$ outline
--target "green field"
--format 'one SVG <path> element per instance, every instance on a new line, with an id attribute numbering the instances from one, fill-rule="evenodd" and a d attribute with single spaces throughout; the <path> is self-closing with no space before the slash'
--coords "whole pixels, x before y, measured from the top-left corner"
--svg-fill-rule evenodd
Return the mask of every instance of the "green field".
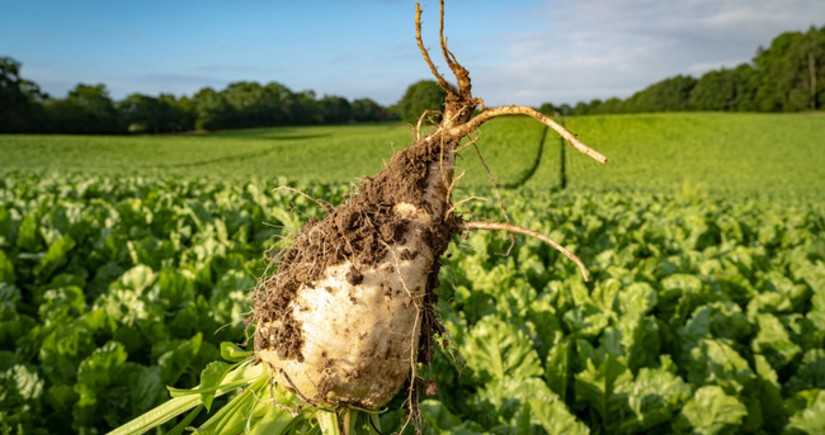
<path id="1" fill-rule="evenodd" d="M 585 141 L 601 148 L 613 160 L 605 167 L 597 169 L 579 159 L 573 161 L 572 186 L 586 188 L 632 187 L 655 191 L 680 191 L 687 185 L 694 189 L 734 194 L 764 192 L 780 195 L 802 194 L 823 199 L 822 181 L 825 177 L 825 116 L 818 114 L 783 115 L 767 114 L 691 113 L 686 114 L 616 115 L 571 118 L 567 125 Z M 553 180 L 553 173 L 544 179 Z"/>
<path id="2" fill-rule="evenodd" d="M 608 155 L 610 163 L 602 167 L 571 150 L 567 161 L 569 187 L 592 189 L 628 188 L 655 191 L 681 191 L 685 189 L 736 194 L 768 193 L 778 195 L 796 194 L 822 198 L 821 180 L 825 179 L 825 116 L 818 114 L 795 115 L 691 113 L 685 114 L 621 115 L 573 117 L 564 121 L 586 143 Z M 132 174 L 243 180 L 253 178 L 274 181 L 281 177 L 295 181 L 348 183 L 360 177 L 376 173 L 392 153 L 410 143 L 411 127 L 399 124 L 387 125 L 256 129 L 199 135 L 141 136 L 64 136 L 0 135 L 0 169 L 39 172 L 128 175 Z M 479 148 L 497 180 L 504 186 L 527 183 L 528 187 L 543 189 L 559 186 L 559 138 L 552 132 L 545 135 L 542 126 L 528 119 L 498 119 L 480 130 Z M 488 179 L 472 148 L 465 151 L 459 168 L 467 172 L 463 185 L 488 184 Z M 539 143 L 544 136 L 543 149 L 539 154 Z M 541 155 L 541 160 L 534 171 L 535 160 Z"/>
<path id="3" fill-rule="evenodd" d="M 496 120 L 480 132 L 479 148 L 502 190 L 503 201 L 513 221 L 546 234 L 578 253 L 593 277 L 584 284 L 572 263 L 546 245 L 518 238 L 511 256 L 503 257 L 509 240 L 501 234 L 474 233 L 452 245 L 441 269 L 438 312 L 450 334 L 450 345 L 423 374 L 439 382 L 438 394 L 421 398 L 425 433 L 825 433 L 825 194 L 822 187 L 825 176 L 825 117 L 818 115 L 697 114 L 573 117 L 565 125 L 611 159 L 604 167 L 568 152 L 569 189 L 559 192 L 559 139 L 527 119 Z M 273 187 L 288 182 L 313 196 L 340 203 L 358 177 L 375 173 L 392 153 L 409 142 L 409 127 L 390 125 L 262 129 L 196 135 L 120 137 L 0 135 L 0 433 L 97 433 L 114 428 L 168 398 L 166 387 L 193 388 L 206 364 L 219 359 L 219 344 L 225 340 L 243 342 L 248 293 L 265 269 L 264 251 L 324 211 L 307 199 Z M 467 149 L 460 162 L 462 195 L 495 196 L 473 149 Z M 465 202 L 459 210 L 467 216 L 502 221 L 496 201 Z M 403 392 L 380 419 L 385 434 L 404 423 Z"/>
<path id="4" fill-rule="evenodd" d="M 295 181 L 348 183 L 366 175 L 375 174 L 392 153 L 411 144 L 411 126 L 391 123 L 371 126 L 351 126 L 254 129 L 198 135 L 146 136 L 76 136 L 10 135 L 0 136 L 0 167 L 35 172 L 129 175 L 154 175 L 178 177 L 206 177 L 217 179 L 245 180 L 254 178 L 274 181 L 283 178 Z M 522 178 L 537 156 L 543 132 L 542 126 L 525 119 L 506 119 L 484 128 L 481 133 L 489 147 L 483 153 L 500 172 L 499 177 L 506 182 Z M 468 179 L 477 181 L 488 180 L 471 149 L 467 154 L 471 170 Z"/>

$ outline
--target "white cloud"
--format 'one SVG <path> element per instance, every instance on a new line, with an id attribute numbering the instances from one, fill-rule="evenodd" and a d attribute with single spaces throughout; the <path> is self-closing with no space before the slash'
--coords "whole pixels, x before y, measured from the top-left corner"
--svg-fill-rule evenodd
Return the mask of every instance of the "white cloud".
<path id="1" fill-rule="evenodd" d="M 734 66 L 751 59 L 759 46 L 767 46 L 780 32 L 804 30 L 812 24 L 821 25 L 825 15 L 825 0 L 689 0 L 671 1 L 649 0 L 582 0 L 571 2 L 548 0 L 532 13 L 542 19 L 530 24 L 531 28 L 506 37 L 507 47 L 503 62 L 480 69 L 474 74 L 478 94 L 487 96 L 488 104 L 516 103 L 539 104 L 544 101 L 569 102 L 614 96 L 625 97 L 657 81 L 676 74 L 690 74 L 697 76 L 711 69 Z"/>

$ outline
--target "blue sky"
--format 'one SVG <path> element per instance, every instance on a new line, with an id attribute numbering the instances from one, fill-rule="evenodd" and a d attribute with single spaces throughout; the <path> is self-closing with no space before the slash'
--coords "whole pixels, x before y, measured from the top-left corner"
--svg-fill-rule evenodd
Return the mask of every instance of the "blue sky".
<path id="1" fill-rule="evenodd" d="M 0 55 L 11 56 L 23 64 L 22 75 L 40 84 L 49 93 L 60 98 L 77 83 L 104 83 L 117 100 L 131 93 L 191 95 L 205 85 L 219 89 L 234 81 L 280 82 L 295 91 L 308 89 L 351 98 L 370 97 L 382 104 L 396 103 L 408 85 L 430 75 L 414 44 L 414 0 L 266 1 L 262 0 L 108 1 L 4 0 L 0 17 Z M 538 105 L 545 101 L 573 103 L 594 98 L 625 97 L 660 79 L 677 74 L 697 75 L 722 66 L 733 67 L 752 58 L 758 46 L 767 46 L 777 33 L 825 25 L 825 0 L 531 0 L 521 1 L 447 0 L 446 32 L 452 50 L 471 73 L 475 93 L 490 105 L 515 103 Z M 424 0 L 425 42 L 436 49 L 438 2 Z"/>

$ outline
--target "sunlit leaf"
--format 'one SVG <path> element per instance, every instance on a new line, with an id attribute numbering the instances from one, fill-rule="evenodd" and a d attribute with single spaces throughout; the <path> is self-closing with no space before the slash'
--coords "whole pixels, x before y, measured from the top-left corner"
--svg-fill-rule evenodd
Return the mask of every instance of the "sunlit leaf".
<path id="1" fill-rule="evenodd" d="M 675 422 L 673 427 L 678 430 L 701 434 L 734 433 L 741 424 L 747 413 L 746 406 L 734 396 L 728 395 L 718 386 L 706 386 L 698 389 L 693 396 L 685 405 Z"/>

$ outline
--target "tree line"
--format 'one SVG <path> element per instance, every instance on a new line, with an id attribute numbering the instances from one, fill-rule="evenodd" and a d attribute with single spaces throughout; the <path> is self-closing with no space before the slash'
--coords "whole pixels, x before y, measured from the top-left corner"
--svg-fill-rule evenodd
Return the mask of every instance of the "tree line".
<path id="1" fill-rule="evenodd" d="M 11 57 L 0 57 L 0 132 L 99 134 L 143 133 L 162 133 L 198 130 L 216 130 L 270 126 L 336 124 L 356 122 L 376 122 L 399 118 L 395 112 L 368 98 L 349 100 L 339 96 L 329 95 L 318 98 L 313 91 L 294 92 L 280 83 L 271 82 L 264 85 L 248 81 L 232 83 L 219 91 L 206 86 L 193 95 L 177 97 L 169 94 L 153 96 L 136 93 L 114 102 L 104 84 L 78 84 L 63 98 L 53 98 L 41 91 L 38 85 L 20 76 L 21 64 Z"/>
<path id="2" fill-rule="evenodd" d="M 21 63 L 10 57 L 0 57 L 0 132 L 113 134 L 126 133 L 160 133 L 291 125 L 308 125 L 382 121 L 398 119 L 413 123 L 424 110 L 439 110 L 445 94 L 433 80 L 423 80 L 411 85 L 397 104 L 387 108 L 368 98 L 349 100 L 339 96 L 329 95 L 318 98 L 313 91 L 295 92 L 277 82 L 262 84 L 246 81 L 233 83 L 221 90 L 205 87 L 190 97 L 161 94 L 157 97 L 136 93 L 114 102 L 104 84 L 78 84 L 63 98 L 54 98 L 41 91 L 37 84 L 20 76 Z M 752 61 L 733 68 L 710 71 L 698 78 L 680 75 L 662 80 L 625 99 L 614 98 L 560 105 L 542 104 L 540 111 L 565 115 L 701 110 L 720 111 L 785 111 L 820 110 L 825 104 L 825 27 L 812 27 L 805 32 L 788 32 L 775 37 L 767 49 L 759 48 Z"/>
<path id="3" fill-rule="evenodd" d="M 767 49 L 759 48 L 751 62 L 742 64 L 734 68 L 709 71 L 698 78 L 684 75 L 679 75 L 662 80 L 625 99 L 611 98 L 606 100 L 596 99 L 589 102 L 580 102 L 574 105 L 545 103 L 541 107 L 542 112 L 569 115 L 678 111 L 730 111 L 793 112 L 809 110 L 821 110 L 825 104 L 825 26 L 818 29 L 812 26 L 805 32 L 786 32 L 774 38 Z"/>

